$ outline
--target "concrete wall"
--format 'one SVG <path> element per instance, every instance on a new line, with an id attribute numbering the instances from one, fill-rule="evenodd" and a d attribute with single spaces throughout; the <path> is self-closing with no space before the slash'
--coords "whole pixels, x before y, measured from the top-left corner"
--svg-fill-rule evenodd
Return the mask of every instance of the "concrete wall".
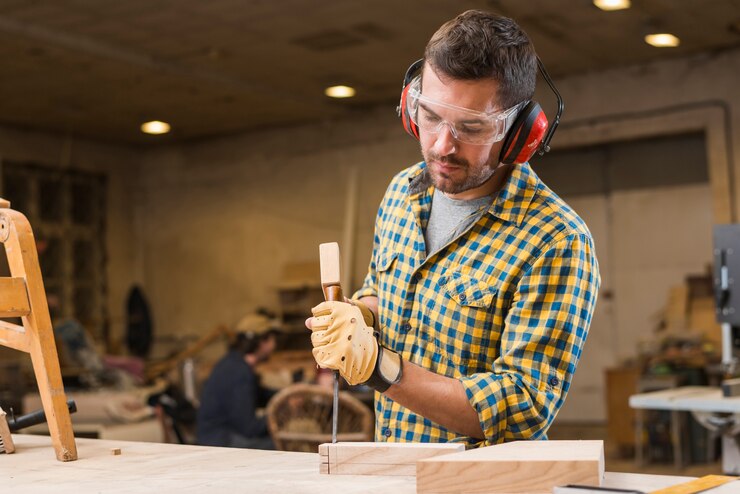
<path id="1" fill-rule="evenodd" d="M 141 200 L 146 248 L 144 254 L 146 288 L 155 306 L 156 324 L 161 330 L 191 333 L 203 331 L 218 322 L 232 323 L 245 313 L 259 305 L 276 308 L 276 287 L 286 263 L 318 260 L 318 243 L 343 240 L 350 178 L 355 175 L 359 183 L 357 201 L 357 257 L 352 269 L 353 288 L 357 287 L 364 276 L 370 252 L 375 211 L 390 178 L 399 169 L 414 162 L 418 155 L 416 142 L 402 134 L 391 108 L 364 113 L 349 121 L 275 131 L 167 148 L 147 153 L 142 166 L 143 187 Z"/>

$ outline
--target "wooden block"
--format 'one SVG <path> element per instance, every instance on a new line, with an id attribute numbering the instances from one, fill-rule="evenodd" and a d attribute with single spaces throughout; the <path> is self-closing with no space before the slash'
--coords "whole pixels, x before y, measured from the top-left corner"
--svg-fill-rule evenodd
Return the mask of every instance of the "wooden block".
<path id="1" fill-rule="evenodd" d="M 1 407 L 0 410 L 0 453 L 4 452 L 8 454 L 13 453 L 15 449 L 14 443 L 10 432 L 6 417 L 6 414 Z"/>
<path id="2" fill-rule="evenodd" d="M 120 455 L 121 455 L 121 449 L 119 448 L 111 448 L 111 454 L 115 456 Z"/>
<path id="3" fill-rule="evenodd" d="M 5 278 L 0 278 L 0 317 L 21 317 L 30 314 L 30 308 L 26 284 L 23 278 Z"/>
<path id="4" fill-rule="evenodd" d="M 347 442 L 345 443 L 327 443 L 319 445 L 320 465 L 320 473 L 339 475 L 372 475 L 395 476 L 414 476 L 416 472 L 416 462 L 422 459 L 464 451 L 464 445 L 453 443 L 385 443 L 363 442 Z"/>
<path id="5" fill-rule="evenodd" d="M 555 486 L 570 484 L 601 485 L 604 474 L 603 441 L 518 441 L 417 461 L 417 494 L 480 493 L 508 493 L 549 494 Z"/>

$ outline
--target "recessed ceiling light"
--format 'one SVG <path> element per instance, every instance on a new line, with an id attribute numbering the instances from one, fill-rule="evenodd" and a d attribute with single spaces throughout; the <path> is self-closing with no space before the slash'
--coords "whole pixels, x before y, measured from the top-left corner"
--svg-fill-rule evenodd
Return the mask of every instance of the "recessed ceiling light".
<path id="1" fill-rule="evenodd" d="M 612 11 L 625 9 L 630 8 L 631 4 L 630 0 L 593 0 L 593 4 L 600 9 L 606 11 Z"/>
<path id="2" fill-rule="evenodd" d="M 672 34 L 668 33 L 656 33 L 654 34 L 650 34 L 645 36 L 645 42 L 653 46 L 658 47 L 675 47 L 679 45 L 681 40 Z"/>
<path id="3" fill-rule="evenodd" d="M 156 135 L 168 133 L 171 129 L 171 127 L 168 123 L 161 121 L 155 120 L 153 121 L 145 122 L 140 127 L 142 132 L 149 134 Z"/>
<path id="4" fill-rule="evenodd" d="M 325 90 L 325 95 L 334 98 L 346 98 L 353 97 L 356 92 L 354 88 L 349 86 L 341 85 L 337 85 L 335 86 L 327 87 Z"/>

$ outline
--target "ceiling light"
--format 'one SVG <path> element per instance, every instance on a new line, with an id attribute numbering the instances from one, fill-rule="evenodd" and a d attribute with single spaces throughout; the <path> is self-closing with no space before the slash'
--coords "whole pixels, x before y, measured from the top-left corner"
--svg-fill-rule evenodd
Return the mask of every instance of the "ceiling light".
<path id="1" fill-rule="evenodd" d="M 631 4 L 630 0 L 593 0 L 593 4 L 600 9 L 606 11 L 612 11 L 625 9 L 630 8 Z"/>
<path id="2" fill-rule="evenodd" d="M 675 36 L 671 34 L 667 33 L 658 33 L 654 34 L 649 34 L 645 36 L 645 42 L 653 46 L 658 47 L 675 47 L 680 44 L 680 40 Z"/>
<path id="3" fill-rule="evenodd" d="M 145 122 L 140 127 L 142 132 L 149 134 L 156 135 L 168 133 L 172 127 L 168 123 L 161 121 L 155 120 L 153 121 Z"/>
<path id="4" fill-rule="evenodd" d="M 349 86 L 339 85 L 328 87 L 325 90 L 325 95 L 334 98 L 346 98 L 353 97 L 356 92 L 354 88 Z"/>

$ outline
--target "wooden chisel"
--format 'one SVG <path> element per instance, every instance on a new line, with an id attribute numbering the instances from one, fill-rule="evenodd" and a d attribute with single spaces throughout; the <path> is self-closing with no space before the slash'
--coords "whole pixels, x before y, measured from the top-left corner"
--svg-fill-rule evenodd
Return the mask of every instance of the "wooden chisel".
<path id="1" fill-rule="evenodd" d="M 344 299 L 340 283 L 340 256 L 338 242 L 320 244 L 320 260 L 321 282 L 325 300 L 330 301 L 343 301 Z M 339 372 L 335 370 L 333 373 L 334 377 L 333 386 L 332 440 L 332 443 L 337 443 L 337 437 L 338 412 L 339 404 Z"/>

